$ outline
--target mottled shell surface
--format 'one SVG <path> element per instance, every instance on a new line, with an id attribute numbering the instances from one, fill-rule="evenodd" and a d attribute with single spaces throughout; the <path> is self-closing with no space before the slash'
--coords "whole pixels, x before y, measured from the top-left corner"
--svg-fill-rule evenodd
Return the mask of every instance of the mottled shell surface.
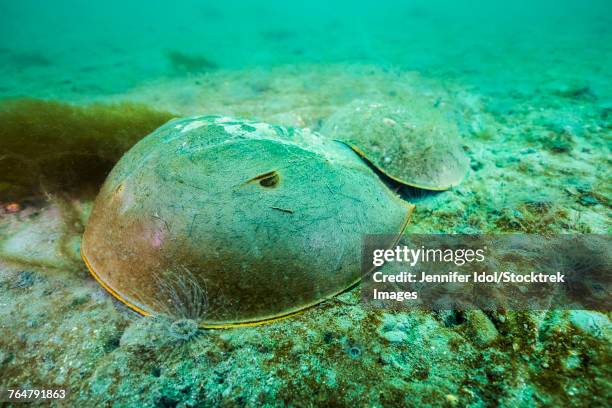
<path id="1" fill-rule="evenodd" d="M 359 280 L 361 242 L 364 234 L 402 234 L 413 206 L 399 199 L 364 161 L 344 144 L 325 139 L 309 131 L 220 117 L 193 117 L 170 121 L 139 142 L 119 161 L 106 180 L 94 204 L 83 239 L 82 255 L 93 275 L 110 293 L 144 315 L 170 315 L 195 319 L 204 327 L 221 327 L 262 322 L 288 315 L 318 303 L 345 290 Z"/>
<path id="2" fill-rule="evenodd" d="M 321 131 L 325 136 L 345 142 L 366 160 L 395 181 L 408 186 L 430 190 L 446 190 L 460 183 L 469 169 L 469 161 L 461 146 L 457 128 L 444 112 L 436 108 L 426 101 L 416 99 L 404 104 L 387 101 L 375 102 L 356 100 L 341 108 L 325 121 Z"/>

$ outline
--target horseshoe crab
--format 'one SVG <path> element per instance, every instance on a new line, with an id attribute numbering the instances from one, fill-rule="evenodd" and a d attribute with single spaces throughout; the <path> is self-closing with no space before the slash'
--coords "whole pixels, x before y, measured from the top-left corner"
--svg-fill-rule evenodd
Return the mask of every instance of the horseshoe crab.
<path id="1" fill-rule="evenodd" d="M 422 100 L 411 100 L 409 107 L 391 102 L 378 103 L 356 100 L 336 112 L 326 120 L 321 130 L 322 134 L 344 142 L 363 158 L 384 174 L 400 184 L 427 190 L 446 190 L 460 183 L 468 170 L 469 162 L 459 143 L 458 131 L 452 122 L 445 119 L 440 111 L 429 106 Z"/>
<path id="2" fill-rule="evenodd" d="M 123 156 L 108 176 L 94 204 L 82 241 L 82 256 L 92 274 L 109 293 L 143 315 L 167 314 L 196 320 L 202 327 L 224 327 L 264 322 L 292 314 L 342 292 L 359 280 L 361 240 L 364 234 L 386 233 L 398 237 L 405 229 L 414 206 L 397 197 L 364 161 L 344 144 L 323 138 L 309 131 L 221 117 L 205 116 L 170 121 L 139 142 Z"/>

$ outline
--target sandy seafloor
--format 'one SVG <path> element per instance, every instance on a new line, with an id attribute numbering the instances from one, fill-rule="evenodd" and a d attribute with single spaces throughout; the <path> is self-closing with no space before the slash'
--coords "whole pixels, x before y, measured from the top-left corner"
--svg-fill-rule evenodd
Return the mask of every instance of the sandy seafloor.
<path id="1" fill-rule="evenodd" d="M 428 98 L 452 112 L 472 167 L 462 185 L 448 192 L 410 198 L 418 206 L 407 233 L 611 233 L 612 9 L 605 1 L 537 2 L 503 6 L 489 2 L 391 2 L 285 5 L 270 3 L 221 3 L 104 2 L 86 7 L 78 2 L 0 4 L 0 96 L 32 96 L 75 103 L 135 101 L 180 114 L 221 114 L 319 130 L 334 111 L 357 99 L 373 104 L 388 100 L 407 105 L 415 98 Z M 51 200 L 38 206 L 24 206 L 16 213 L 3 210 L 0 222 L 0 387 L 69 388 L 69 403 L 78 406 L 426 406 L 607 406 L 612 399 L 611 326 L 608 313 L 594 311 L 468 312 L 460 320 L 450 313 L 396 312 L 363 309 L 358 287 L 297 316 L 260 327 L 204 331 L 189 341 L 173 338 L 166 322 L 138 316 L 114 300 L 89 276 L 77 253 L 91 202 L 76 199 L 67 205 Z M 198 69 L 173 63 L 169 55 L 176 51 L 201 58 Z"/>

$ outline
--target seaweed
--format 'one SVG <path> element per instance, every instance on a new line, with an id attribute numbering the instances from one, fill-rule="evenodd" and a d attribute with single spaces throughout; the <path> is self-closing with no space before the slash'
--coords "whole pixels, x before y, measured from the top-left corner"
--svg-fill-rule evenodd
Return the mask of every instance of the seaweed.
<path id="1" fill-rule="evenodd" d="M 571 86 L 564 89 L 557 90 L 554 94 L 561 97 L 565 98 L 574 99 L 582 101 L 593 101 L 597 100 L 597 96 L 589 86 L 585 85 L 586 86 Z"/>
<path id="2" fill-rule="evenodd" d="M 216 69 L 218 67 L 216 63 L 201 55 L 192 55 L 186 54 L 180 51 L 173 50 L 167 52 L 166 55 L 173 70 L 179 73 L 200 73 Z"/>
<path id="3" fill-rule="evenodd" d="M 95 192 L 115 163 L 137 141 L 173 117 L 171 113 L 158 111 L 144 105 L 131 103 L 102 104 L 98 103 L 85 106 L 78 106 L 55 101 L 25 98 L 0 100 L 0 203 L 53 192 L 74 193 Z"/>
<path id="4" fill-rule="evenodd" d="M 551 132 L 548 136 L 540 138 L 540 143 L 541 141 L 543 147 L 553 153 L 568 153 L 572 150 L 574 143 L 573 137 L 570 132 L 565 131 L 560 132 Z"/>
<path id="5" fill-rule="evenodd" d="M 496 227 L 503 232 L 519 232 L 531 234 L 548 234 L 558 232 L 562 225 L 566 224 L 568 213 L 558 205 L 547 201 L 531 201 L 524 204 L 515 209 L 505 208 L 495 222 Z"/>
<path id="6" fill-rule="evenodd" d="M 18 68 L 42 67 L 46 67 L 52 65 L 52 62 L 49 58 L 42 54 L 31 52 L 10 52 L 10 59 L 13 65 Z"/>

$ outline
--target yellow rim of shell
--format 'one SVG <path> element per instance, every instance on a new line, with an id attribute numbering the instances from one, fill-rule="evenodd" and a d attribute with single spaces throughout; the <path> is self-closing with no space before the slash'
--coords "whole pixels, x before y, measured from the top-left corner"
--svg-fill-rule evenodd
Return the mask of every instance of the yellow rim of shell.
<path id="1" fill-rule="evenodd" d="M 199 327 L 203 329 L 226 329 L 242 327 L 252 327 L 271 323 L 291 317 L 299 314 L 354 287 L 361 280 L 361 276 L 345 288 L 334 294 L 310 304 L 303 306 L 296 310 L 288 312 L 284 314 L 267 319 L 233 323 L 211 324 L 199 323 Z M 83 251 L 83 247 L 81 244 L 81 256 L 89 272 L 102 287 L 115 298 L 131 309 L 146 317 L 154 316 L 154 314 L 146 311 L 125 299 L 117 292 L 102 280 L 94 270 Z M 395 241 L 394 246 L 399 240 L 410 220 L 415 207 L 413 204 L 404 203 L 407 208 L 406 216 Z"/>

